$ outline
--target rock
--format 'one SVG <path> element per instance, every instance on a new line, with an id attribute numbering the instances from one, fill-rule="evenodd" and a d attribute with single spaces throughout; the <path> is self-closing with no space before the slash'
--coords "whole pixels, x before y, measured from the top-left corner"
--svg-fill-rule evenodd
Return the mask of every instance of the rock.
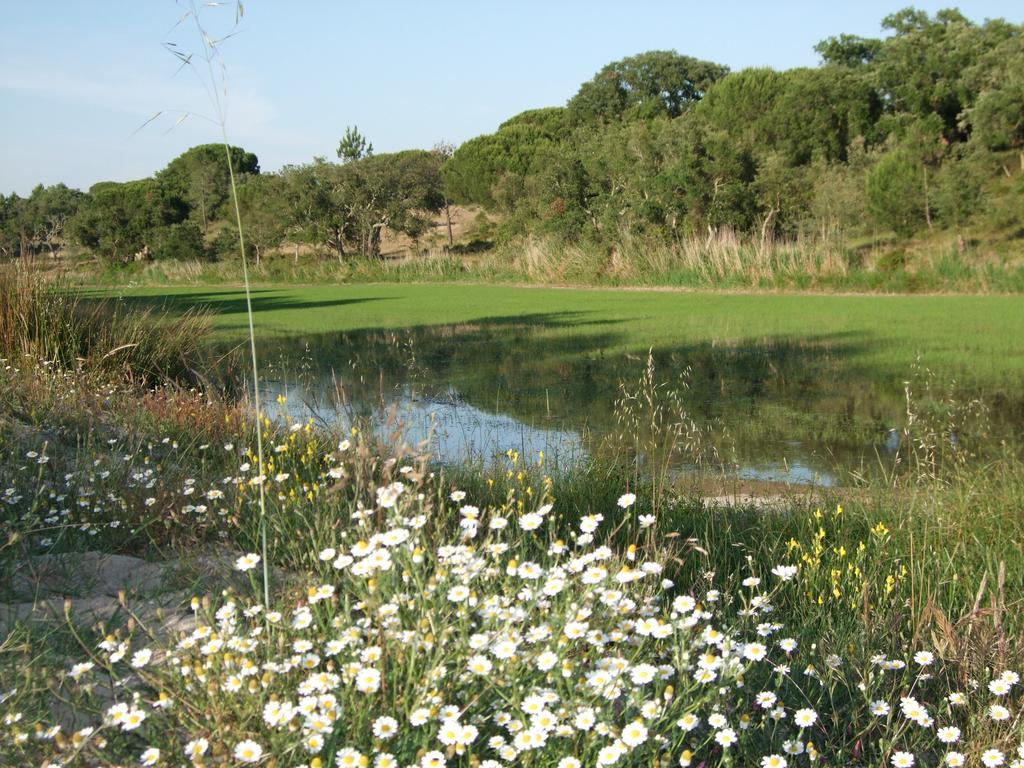
<path id="1" fill-rule="evenodd" d="M 794 496 L 768 495 L 754 495 L 743 493 L 738 494 L 703 497 L 704 504 L 708 507 L 725 507 L 740 508 L 745 507 L 749 508 L 778 510 L 783 508 L 794 501 Z"/>

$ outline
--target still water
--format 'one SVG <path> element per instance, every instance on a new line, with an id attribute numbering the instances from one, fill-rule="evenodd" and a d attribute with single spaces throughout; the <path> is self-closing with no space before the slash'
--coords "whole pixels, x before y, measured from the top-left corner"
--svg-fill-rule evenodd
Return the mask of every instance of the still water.
<path id="1" fill-rule="evenodd" d="M 335 427 L 369 423 L 380 438 L 422 445 L 442 463 L 498 461 L 511 448 L 528 457 L 543 451 L 547 462 L 566 466 L 620 443 L 636 426 L 623 417 L 622 394 L 635 391 L 647 364 L 647 351 L 609 351 L 580 337 L 549 335 L 537 327 L 510 322 L 499 326 L 460 325 L 294 337 L 265 343 L 259 353 L 266 367 L 263 398 L 281 419 L 312 419 Z M 673 391 L 669 417 L 689 422 L 731 475 L 747 479 L 823 485 L 842 483 L 892 465 L 907 416 L 902 376 L 855 369 L 826 345 L 779 340 L 739 346 L 707 343 L 680 350 L 654 350 L 653 358 L 660 396 Z M 693 458 L 684 450 L 672 459 L 680 472 L 694 469 Z"/>

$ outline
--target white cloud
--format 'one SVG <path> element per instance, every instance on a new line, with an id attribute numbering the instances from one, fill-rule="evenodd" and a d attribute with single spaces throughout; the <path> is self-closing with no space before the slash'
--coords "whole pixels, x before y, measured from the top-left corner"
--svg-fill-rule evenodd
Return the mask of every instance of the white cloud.
<path id="1" fill-rule="evenodd" d="M 17 69 L 0 70 L 0 90 L 14 91 L 57 100 L 70 104 L 102 108 L 137 116 L 141 123 L 159 112 L 165 112 L 170 121 L 168 127 L 184 112 L 209 118 L 214 112 L 210 97 L 198 79 L 186 69 L 174 77 L 158 77 L 136 73 L 95 76 L 85 76 L 64 72 Z M 277 115 L 273 105 L 253 88 L 245 84 L 229 83 L 223 96 L 229 121 L 234 124 L 260 125 L 272 120 Z"/>

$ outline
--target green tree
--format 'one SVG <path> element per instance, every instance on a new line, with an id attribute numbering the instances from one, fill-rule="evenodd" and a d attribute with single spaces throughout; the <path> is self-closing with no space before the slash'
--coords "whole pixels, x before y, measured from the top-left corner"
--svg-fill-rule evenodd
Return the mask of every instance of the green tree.
<path id="1" fill-rule="evenodd" d="M 346 244 L 352 236 L 352 223 L 348 201 L 347 181 L 343 171 L 344 166 L 328 162 L 323 158 L 314 158 L 312 163 L 299 166 L 286 166 L 280 173 L 283 191 L 283 206 L 286 212 L 283 217 L 289 237 L 297 243 L 303 242 L 316 246 L 326 245 L 335 253 L 340 261 L 344 257 Z"/>
<path id="2" fill-rule="evenodd" d="M 925 11 L 905 9 L 885 18 L 882 26 L 893 33 L 884 43 L 875 61 L 878 82 L 889 111 L 894 114 L 903 113 L 919 116 L 934 114 L 941 118 L 944 136 L 951 142 L 965 139 L 960 124 L 962 114 L 973 106 L 975 96 L 967 76 L 986 53 L 1007 39 L 1020 34 L 1019 29 L 1002 21 L 991 21 L 979 27 L 955 10 L 943 10 L 930 17 Z"/>
<path id="3" fill-rule="evenodd" d="M 360 252 L 366 257 L 379 257 L 382 231 L 386 228 L 417 238 L 425 231 L 433 215 L 443 208 L 445 201 L 440 170 L 442 160 L 437 153 L 420 150 L 409 150 L 403 152 L 370 156 L 342 167 L 343 192 L 342 197 L 348 218 L 352 223 Z"/>
<path id="4" fill-rule="evenodd" d="M 13 259 L 21 254 L 24 241 L 24 228 L 22 224 L 24 200 L 15 193 L 8 195 L 0 194 L 0 257 L 7 259 Z"/>
<path id="5" fill-rule="evenodd" d="M 70 223 L 70 235 L 79 243 L 113 262 L 127 262 L 140 253 L 153 254 L 159 238 L 161 228 L 184 221 L 188 213 L 188 206 L 153 178 L 123 183 L 101 182 L 92 186 L 87 197 Z"/>
<path id="6" fill-rule="evenodd" d="M 243 223 L 246 244 L 252 249 L 258 266 L 266 252 L 281 245 L 285 238 L 289 224 L 286 185 L 283 178 L 276 174 L 262 174 L 250 178 L 238 188 L 239 206 Z M 237 240 L 237 233 L 233 233 L 234 251 L 238 251 Z"/>
<path id="7" fill-rule="evenodd" d="M 993 150 L 1016 149 L 1024 146 L 1024 26 L 1019 33 L 991 49 L 967 74 L 971 89 L 978 94 L 973 107 L 966 110 L 962 118 L 962 125 L 972 131 L 972 140 L 976 138 L 983 146 Z"/>
<path id="8" fill-rule="evenodd" d="M 78 209 L 84 197 L 82 192 L 60 183 L 48 187 L 37 185 L 28 198 L 24 201 L 22 223 L 29 235 L 29 239 L 34 249 L 45 247 L 52 257 L 63 243 L 67 225 Z"/>
<path id="9" fill-rule="evenodd" d="M 791 165 L 806 165 L 817 157 L 832 162 L 846 162 L 851 142 L 860 137 L 873 142 L 881 138 L 875 128 L 882 112 L 882 102 L 867 76 L 860 71 L 842 67 L 795 68 L 783 73 L 781 91 L 768 118 L 772 126 L 768 132 L 775 140 L 776 147 Z"/>
<path id="10" fill-rule="evenodd" d="M 711 85 L 726 75 L 728 67 L 679 54 L 674 51 L 649 51 L 611 63 L 602 68 L 590 81 L 584 83 L 567 105 L 573 121 L 586 123 L 607 122 L 621 118 L 627 111 L 640 117 L 651 117 L 661 114 L 676 118 L 692 103 L 700 100 Z"/>
<path id="11" fill-rule="evenodd" d="M 567 128 L 566 109 L 557 107 L 525 112 L 503 123 L 495 133 L 474 138 L 460 145 L 443 165 L 442 171 L 445 193 L 453 202 L 481 204 L 487 206 L 496 206 L 495 187 L 500 183 L 509 186 L 510 182 L 505 178 L 510 175 L 523 179 L 534 170 L 537 157 L 551 147 L 560 144 L 566 136 Z"/>
<path id="12" fill-rule="evenodd" d="M 381 235 L 385 228 L 414 237 L 420 236 L 429 224 L 431 215 L 443 210 L 445 202 L 440 170 L 443 159 L 439 153 L 420 150 L 411 150 L 397 153 L 374 155 L 344 164 L 328 163 L 319 157 L 307 166 L 287 167 L 282 171 L 283 200 L 287 213 L 283 218 L 299 238 L 317 245 L 328 245 L 341 259 L 349 246 L 368 257 L 379 257 Z"/>
<path id="13" fill-rule="evenodd" d="M 358 130 L 358 126 L 348 126 L 342 138 L 336 151 L 337 155 L 343 163 L 356 161 L 373 154 L 373 146 Z"/>
<path id="14" fill-rule="evenodd" d="M 204 234 L 208 231 L 209 223 L 221 216 L 231 194 L 230 175 L 223 144 L 206 144 L 191 148 L 173 160 L 162 170 L 156 174 L 156 178 L 171 194 L 187 203 L 190 214 L 200 225 Z M 231 166 L 239 183 L 249 176 L 260 173 L 257 155 L 233 146 L 229 150 Z"/>
<path id="15" fill-rule="evenodd" d="M 937 175 L 934 187 L 934 200 L 938 217 L 958 231 L 962 230 L 970 218 L 982 205 L 985 178 L 986 174 L 982 158 L 960 149 L 944 161 Z"/>
<path id="16" fill-rule="evenodd" d="M 824 64 L 853 68 L 861 67 L 872 64 L 878 56 L 883 44 L 881 40 L 846 34 L 842 34 L 837 37 L 831 37 L 815 45 L 814 49 L 821 57 Z"/>
<path id="17" fill-rule="evenodd" d="M 925 221 L 926 199 L 924 185 L 924 167 L 910 150 L 902 147 L 888 152 L 867 172 L 865 189 L 868 211 L 879 225 L 891 229 L 901 236 L 911 236 Z"/>
<path id="18" fill-rule="evenodd" d="M 28 197 L 23 198 L 15 194 L 6 197 L 0 194 L 0 256 L 7 258 L 30 256 L 44 249 L 54 257 L 65 241 L 67 225 L 82 203 L 84 194 L 63 184 L 57 184 L 47 187 L 40 184 L 35 187 Z"/>
<path id="19" fill-rule="evenodd" d="M 729 74 L 709 88 L 705 97 L 692 111 L 713 129 L 726 132 L 733 140 L 748 146 L 760 145 L 773 146 L 778 142 L 780 126 L 775 124 L 773 118 L 778 100 L 782 97 L 786 83 L 784 75 L 771 68 L 750 68 Z"/>

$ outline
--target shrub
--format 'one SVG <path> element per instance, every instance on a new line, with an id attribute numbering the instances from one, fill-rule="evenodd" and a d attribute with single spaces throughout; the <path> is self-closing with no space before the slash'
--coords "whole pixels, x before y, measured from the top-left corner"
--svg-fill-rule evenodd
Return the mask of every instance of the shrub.
<path id="1" fill-rule="evenodd" d="M 879 225 L 891 229 L 901 236 L 910 236 L 924 221 L 925 202 L 924 187 L 924 169 L 908 150 L 898 149 L 885 154 L 868 172 L 866 179 L 866 194 L 868 211 Z"/>

